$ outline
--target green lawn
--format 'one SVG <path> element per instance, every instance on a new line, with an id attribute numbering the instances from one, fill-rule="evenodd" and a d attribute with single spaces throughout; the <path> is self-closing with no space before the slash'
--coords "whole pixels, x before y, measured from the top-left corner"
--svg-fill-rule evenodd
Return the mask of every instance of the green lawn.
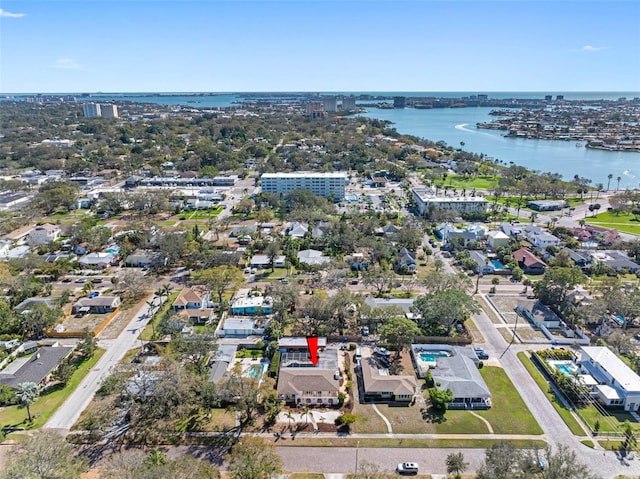
<path id="1" fill-rule="evenodd" d="M 624 423 L 628 420 L 636 433 L 640 432 L 640 425 L 629 413 L 622 411 L 606 411 L 602 412 L 592 405 L 580 408 L 576 411 L 589 428 L 593 430 L 596 421 L 600 423 L 600 433 L 610 432 L 623 434 Z"/>
<path id="2" fill-rule="evenodd" d="M 27 419 L 27 412 L 25 407 L 20 405 L 16 406 L 11 406 L 0 409 L 0 426 L 7 426 L 22 427 L 26 429 L 37 429 L 44 425 L 58 408 L 75 389 L 86 375 L 97 362 L 105 351 L 102 349 L 97 349 L 94 357 L 80 365 L 73 374 L 67 386 L 63 389 L 53 388 L 38 398 L 30 407 L 34 420 L 32 424 L 28 424 Z"/>
<path id="3" fill-rule="evenodd" d="M 586 434 L 584 430 L 580 424 L 571 413 L 558 399 L 552 391 L 549 385 L 543 376 L 530 359 L 525 352 L 519 352 L 518 356 L 520 360 L 535 381 L 551 403 L 562 419 L 574 435 L 583 436 Z"/>
<path id="4" fill-rule="evenodd" d="M 595 216 L 589 216 L 585 219 L 587 223 L 608 228 L 614 228 L 620 231 L 632 234 L 640 235 L 640 221 L 634 220 L 634 215 L 627 213 L 621 213 L 617 215 L 613 212 L 609 211 L 604 211 Z"/>
<path id="5" fill-rule="evenodd" d="M 498 177 L 491 175 L 483 175 L 466 177 L 461 175 L 449 174 L 444 183 L 445 186 L 450 186 L 456 189 L 465 189 L 469 191 L 475 188 L 477 190 L 490 190 L 494 188 Z M 434 183 L 441 185 L 443 181 L 439 180 Z"/>
<path id="6" fill-rule="evenodd" d="M 476 412 L 490 422 L 496 434 L 543 434 L 542 430 L 515 388 L 513 384 L 501 367 L 486 366 L 479 370 L 492 394 L 492 409 Z"/>
<path id="7" fill-rule="evenodd" d="M 366 447 L 383 448 L 453 448 L 457 449 L 462 448 L 478 448 L 485 449 L 504 441 L 496 439 L 418 439 L 408 438 L 404 439 L 382 438 L 359 438 L 339 437 L 325 438 L 307 437 L 297 436 L 294 441 L 286 437 L 281 438 L 276 444 L 280 447 L 292 446 L 323 447 L 350 447 L 354 448 L 359 444 L 360 448 Z M 543 448 L 548 444 L 543 440 L 511 440 L 506 442 L 513 444 L 517 448 Z"/>

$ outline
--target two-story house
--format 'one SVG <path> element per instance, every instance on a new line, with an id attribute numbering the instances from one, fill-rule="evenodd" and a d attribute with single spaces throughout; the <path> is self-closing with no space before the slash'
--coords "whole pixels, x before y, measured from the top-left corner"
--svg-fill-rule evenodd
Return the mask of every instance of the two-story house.
<path id="1" fill-rule="evenodd" d="M 50 243 L 54 241 L 59 238 L 61 234 L 61 230 L 59 226 L 51 224 L 44 224 L 35 227 L 29 234 L 28 241 L 29 245 L 42 245 Z"/>

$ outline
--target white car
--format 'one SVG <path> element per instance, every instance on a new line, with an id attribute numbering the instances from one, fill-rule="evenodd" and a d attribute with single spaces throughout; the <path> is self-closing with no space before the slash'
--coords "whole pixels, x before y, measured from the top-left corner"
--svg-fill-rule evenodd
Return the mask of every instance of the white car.
<path id="1" fill-rule="evenodd" d="M 418 474 L 418 471 L 419 467 L 417 463 L 411 462 L 404 462 L 397 465 L 396 471 L 401 474 Z"/>

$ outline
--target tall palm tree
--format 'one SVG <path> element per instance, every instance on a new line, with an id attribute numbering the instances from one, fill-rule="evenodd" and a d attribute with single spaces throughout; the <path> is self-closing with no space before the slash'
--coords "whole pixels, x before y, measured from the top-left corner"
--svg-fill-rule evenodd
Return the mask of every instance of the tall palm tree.
<path id="1" fill-rule="evenodd" d="M 313 417 L 313 413 L 312 413 L 309 405 L 305 405 L 302 409 L 302 413 L 304 414 L 305 418 L 305 425 L 308 425 L 309 416 Z"/>
<path id="2" fill-rule="evenodd" d="M 19 384 L 16 393 L 16 398 L 26 407 L 28 415 L 28 421 L 31 423 L 33 420 L 30 410 L 30 406 L 37 398 L 39 394 L 39 389 L 37 384 L 33 382 L 25 382 Z"/>
<path id="3" fill-rule="evenodd" d="M 615 179 L 617 179 L 617 186 L 616 191 L 620 190 L 619 189 L 619 185 L 622 178 L 619 176 Z"/>
<path id="4" fill-rule="evenodd" d="M 607 187 L 607 191 L 609 191 L 610 185 L 610 183 L 613 177 L 613 174 L 609 173 L 607 177 L 608 179 Z"/>
<path id="5" fill-rule="evenodd" d="M 293 412 L 289 410 L 285 415 L 289 422 L 288 426 L 290 430 L 291 428 L 291 422 L 294 418 Z"/>

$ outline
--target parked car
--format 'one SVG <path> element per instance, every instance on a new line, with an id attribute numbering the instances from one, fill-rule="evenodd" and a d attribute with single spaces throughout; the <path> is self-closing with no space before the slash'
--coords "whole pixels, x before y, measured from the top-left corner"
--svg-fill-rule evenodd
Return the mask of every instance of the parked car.
<path id="1" fill-rule="evenodd" d="M 99 284 L 103 282 L 104 281 L 100 278 L 94 278 L 90 281 L 95 284 Z"/>
<path id="2" fill-rule="evenodd" d="M 410 474 L 417 475 L 419 467 L 417 463 L 411 462 L 404 462 L 406 463 L 401 463 L 397 465 L 396 471 L 401 474 Z"/>
<path id="3" fill-rule="evenodd" d="M 473 349 L 478 359 L 483 360 L 489 359 L 489 356 L 483 348 L 479 347 L 474 347 Z"/>
<path id="4" fill-rule="evenodd" d="M 374 350 L 374 354 L 379 356 L 388 357 L 391 355 L 391 352 L 388 350 L 384 348 L 380 347 L 376 347 Z"/>
<path id="5" fill-rule="evenodd" d="M 368 326 L 363 326 L 362 329 L 362 336 L 369 336 L 370 331 Z"/>
<path id="6" fill-rule="evenodd" d="M 66 277 L 61 280 L 63 283 L 67 283 L 71 282 L 71 278 Z"/>
<path id="7" fill-rule="evenodd" d="M 79 278 L 75 280 L 75 283 L 85 283 L 87 282 L 86 278 Z"/>

